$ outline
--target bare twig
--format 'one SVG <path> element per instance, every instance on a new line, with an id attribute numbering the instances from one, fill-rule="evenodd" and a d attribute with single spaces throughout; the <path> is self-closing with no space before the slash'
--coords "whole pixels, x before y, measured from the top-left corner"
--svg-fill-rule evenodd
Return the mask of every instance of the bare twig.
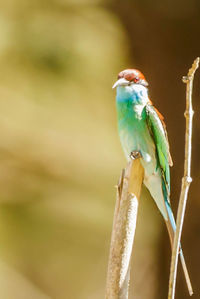
<path id="1" fill-rule="evenodd" d="M 130 261 L 136 225 L 138 206 L 138 202 L 140 195 L 141 187 L 143 179 L 143 167 L 141 166 L 140 159 L 136 159 L 128 163 L 127 167 L 122 172 L 119 183 L 117 187 L 117 198 L 115 208 L 111 241 L 110 252 L 108 267 L 106 290 L 106 299 L 128 299 L 128 291 L 130 272 Z"/>
<path id="2" fill-rule="evenodd" d="M 184 219 L 185 212 L 188 193 L 190 185 L 192 181 L 191 174 L 191 160 L 192 138 L 192 121 L 193 117 L 192 98 L 192 91 L 194 74 L 197 69 L 199 65 L 199 58 L 196 58 L 191 68 L 190 68 L 186 77 L 183 77 L 183 82 L 187 84 L 186 91 L 186 110 L 184 115 L 186 119 L 185 147 L 184 175 L 182 179 L 182 184 L 180 197 L 177 216 L 177 226 L 174 239 L 172 254 L 170 272 L 168 299 L 174 299 L 175 297 L 176 278 L 177 274 L 178 256 L 179 253 L 181 236 Z M 190 295 L 193 295 L 193 291 L 189 280 L 188 285 L 190 286 L 189 291 Z"/>

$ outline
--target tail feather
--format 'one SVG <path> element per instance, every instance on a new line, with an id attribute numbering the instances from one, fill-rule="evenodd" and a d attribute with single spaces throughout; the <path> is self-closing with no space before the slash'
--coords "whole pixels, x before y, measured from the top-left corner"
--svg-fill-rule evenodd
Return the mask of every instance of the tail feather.
<path id="1" fill-rule="evenodd" d="M 171 246 L 172 249 L 173 247 L 174 237 L 176 229 L 176 224 L 168 196 L 168 194 L 164 180 L 162 180 L 162 186 L 164 198 L 168 216 L 168 220 L 165 220 L 170 240 Z M 190 296 L 193 294 L 193 291 L 189 275 L 185 261 L 182 249 L 180 243 L 180 250 L 179 252 L 182 266 L 186 282 Z"/>
<path id="2" fill-rule="evenodd" d="M 171 245 L 171 249 L 173 246 L 174 236 L 176 228 L 176 225 L 172 210 L 168 200 L 167 201 L 165 200 L 167 210 L 168 214 L 169 220 L 165 220 L 165 221 L 167 228 L 170 240 Z M 185 261 L 182 249 L 180 244 L 180 257 L 183 270 L 185 277 L 186 282 L 190 296 L 193 294 L 193 291 L 189 275 Z"/>

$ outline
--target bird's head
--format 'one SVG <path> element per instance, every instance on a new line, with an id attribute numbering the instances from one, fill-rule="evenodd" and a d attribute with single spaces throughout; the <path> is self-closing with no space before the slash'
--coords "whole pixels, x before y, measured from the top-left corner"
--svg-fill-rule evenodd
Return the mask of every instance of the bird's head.
<path id="1" fill-rule="evenodd" d="M 139 70 L 135 69 L 127 69 L 123 71 L 121 71 L 118 75 L 118 79 L 113 86 L 113 88 L 120 86 L 128 86 L 137 85 L 141 85 L 147 88 L 148 84 L 144 76 Z"/>

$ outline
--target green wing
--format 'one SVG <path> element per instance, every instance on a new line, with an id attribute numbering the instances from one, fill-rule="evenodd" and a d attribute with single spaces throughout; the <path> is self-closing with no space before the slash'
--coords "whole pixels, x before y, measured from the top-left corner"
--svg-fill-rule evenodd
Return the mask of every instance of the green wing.
<path id="1" fill-rule="evenodd" d="M 156 146 L 156 150 L 158 159 L 158 163 L 157 167 L 160 167 L 165 185 L 169 195 L 170 193 L 170 175 L 169 166 L 173 165 L 169 149 L 169 146 L 167 134 L 162 116 L 152 105 L 148 104 L 146 107 L 147 123 L 148 127 Z"/>

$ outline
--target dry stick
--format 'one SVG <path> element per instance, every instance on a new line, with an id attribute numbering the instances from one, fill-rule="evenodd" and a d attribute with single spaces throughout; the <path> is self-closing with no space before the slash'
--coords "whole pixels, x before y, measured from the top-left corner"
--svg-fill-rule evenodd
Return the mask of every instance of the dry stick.
<path id="1" fill-rule="evenodd" d="M 184 219 L 185 212 L 188 193 L 190 185 L 192 181 L 191 174 L 191 160 L 192 138 L 192 121 L 193 117 L 192 98 L 192 91 L 194 74 L 197 69 L 199 65 L 199 58 L 196 58 L 191 68 L 190 68 L 186 77 L 183 77 L 183 82 L 187 84 L 186 93 L 186 110 L 184 115 L 186 119 L 185 147 L 184 175 L 182 179 L 182 184 L 177 216 L 177 226 L 174 239 L 172 254 L 170 272 L 168 299 L 174 299 L 175 297 L 176 278 L 177 274 L 178 257 L 182 230 Z M 189 292 L 192 296 L 193 292 L 189 279 L 188 282 L 190 286 Z"/>
<path id="2" fill-rule="evenodd" d="M 106 299 L 128 299 L 128 292 L 130 272 L 130 262 L 137 218 L 138 205 L 143 177 L 143 173 L 144 171 L 139 158 L 129 162 L 125 170 L 123 170 L 117 189 L 117 197 L 114 216 L 109 258 L 108 267 L 106 289 Z"/>

